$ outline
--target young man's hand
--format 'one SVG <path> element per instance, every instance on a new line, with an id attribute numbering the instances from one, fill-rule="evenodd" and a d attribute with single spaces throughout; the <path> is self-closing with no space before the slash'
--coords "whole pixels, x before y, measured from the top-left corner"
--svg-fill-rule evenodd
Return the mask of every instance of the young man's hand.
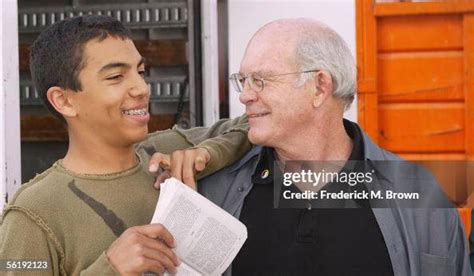
<path id="1" fill-rule="evenodd" d="M 195 174 L 203 170 L 210 159 L 210 154 L 205 148 L 194 148 L 193 149 L 181 150 L 176 151 L 169 155 L 159 153 L 155 153 L 151 158 L 149 164 L 149 171 L 153 173 L 158 172 L 158 168 L 165 170 L 163 173 L 159 174 L 155 183 L 155 188 L 158 189 L 161 182 L 163 182 L 166 178 L 173 177 L 183 182 L 190 187 L 196 190 Z"/>
<path id="2" fill-rule="evenodd" d="M 140 275 L 145 272 L 154 272 L 160 275 L 167 271 L 173 274 L 176 274 L 176 268 L 180 263 L 176 255 L 171 249 L 176 246 L 176 242 L 170 232 L 162 224 L 151 224 L 149 225 L 136 226 L 128 229 L 116 240 L 112 244 L 106 252 L 106 256 L 111 264 L 120 275 Z"/>

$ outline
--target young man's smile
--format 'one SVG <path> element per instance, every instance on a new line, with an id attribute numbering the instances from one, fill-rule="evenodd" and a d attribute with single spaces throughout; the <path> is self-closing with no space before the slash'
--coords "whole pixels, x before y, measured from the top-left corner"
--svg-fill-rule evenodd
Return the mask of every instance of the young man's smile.
<path id="1" fill-rule="evenodd" d="M 147 124 L 150 118 L 150 115 L 148 111 L 148 106 L 140 108 L 138 107 L 125 110 L 121 111 L 123 112 L 121 113 L 127 118 L 137 123 L 138 124 Z"/>

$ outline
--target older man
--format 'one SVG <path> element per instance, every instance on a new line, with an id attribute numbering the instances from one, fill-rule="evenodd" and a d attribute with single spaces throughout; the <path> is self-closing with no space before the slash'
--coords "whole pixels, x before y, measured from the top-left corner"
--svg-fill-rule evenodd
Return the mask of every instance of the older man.
<path id="1" fill-rule="evenodd" d="M 273 180 L 272 173 L 274 161 L 305 160 L 398 160 L 400 158 L 376 146 L 356 123 L 343 119 L 343 114 L 353 101 L 356 88 L 356 70 L 353 58 L 347 46 L 338 34 L 323 24 L 309 19 L 285 19 L 271 22 L 260 29 L 250 40 L 241 63 L 240 72 L 232 75 L 231 79 L 240 95 L 240 101 L 245 105 L 250 127 L 248 137 L 251 142 L 258 145 L 239 161 L 200 182 L 199 191 L 240 219 L 248 228 L 248 239 L 233 263 L 231 269 L 234 275 L 455 275 L 471 275 L 466 242 L 461 223 L 455 209 L 372 208 L 336 209 L 273 209 Z"/>

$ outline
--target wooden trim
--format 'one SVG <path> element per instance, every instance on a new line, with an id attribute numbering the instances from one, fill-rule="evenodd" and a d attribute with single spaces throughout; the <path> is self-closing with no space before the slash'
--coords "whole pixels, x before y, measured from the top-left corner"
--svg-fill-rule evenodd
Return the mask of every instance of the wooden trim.
<path id="1" fill-rule="evenodd" d="M 371 138 L 377 143 L 378 137 L 377 100 L 376 88 L 377 70 L 377 54 L 376 19 L 374 15 L 374 6 L 373 1 L 356 0 L 356 34 L 357 56 L 358 78 L 358 90 L 361 94 L 358 95 L 358 121 Z"/>
<path id="2" fill-rule="evenodd" d="M 187 65 L 188 63 L 186 56 L 186 41 L 182 40 L 171 40 L 149 41 L 136 40 L 134 43 L 141 55 L 145 57 L 147 66 L 174 66 Z M 19 43 L 19 52 L 20 70 L 27 72 L 29 71 L 29 56 L 31 44 L 27 43 Z"/>
<path id="3" fill-rule="evenodd" d="M 68 136 L 66 128 L 59 120 L 50 115 L 21 115 L 21 141 L 27 142 L 60 141 L 68 141 Z M 162 130 L 170 128 L 175 124 L 175 119 L 174 114 L 160 114 L 158 115 L 152 115 L 148 124 L 148 129 L 150 133 L 158 130 Z M 189 117 L 188 112 L 183 116 Z"/>
<path id="4" fill-rule="evenodd" d="M 375 5 L 374 13 L 376 17 L 385 16 L 393 16 L 408 15 L 433 14 L 437 14 L 460 13 L 470 12 L 474 11 L 474 2 L 471 0 L 458 0 L 454 2 L 408 2 L 386 3 L 379 3 Z M 373 1 L 367 0 L 368 3 Z"/>
<path id="5" fill-rule="evenodd" d="M 362 94 L 369 94 L 376 93 L 376 86 L 377 84 L 375 79 L 366 79 L 364 80 L 359 80 L 358 83 L 357 91 L 359 95 Z"/>
<path id="6" fill-rule="evenodd" d="M 467 158 L 469 160 L 474 160 L 474 14 L 464 14 L 464 66 L 465 70 L 464 74 L 465 78 L 464 93 L 465 115 L 465 146 Z"/>
<path id="7" fill-rule="evenodd" d="M 464 70 L 465 82 L 464 88 L 465 120 L 465 149 L 467 160 L 470 160 L 467 165 L 467 174 L 466 176 L 468 185 L 467 190 L 469 207 L 474 208 L 473 202 L 474 196 L 470 196 L 474 190 L 474 14 L 465 14 L 463 23 L 464 33 L 464 64 L 465 72 Z"/>
<path id="8" fill-rule="evenodd" d="M 377 33 L 378 31 L 377 44 L 379 53 L 412 52 L 435 51 L 450 51 L 454 50 L 463 51 L 463 14 L 456 13 L 454 14 L 420 15 L 386 16 L 377 18 Z"/>
<path id="9" fill-rule="evenodd" d="M 142 55 L 147 59 L 146 62 L 147 66 L 166 66 L 187 65 L 188 63 L 186 56 L 186 41 L 182 40 L 162 40 L 158 41 L 134 41 L 134 43 L 141 55 Z"/>
<path id="10" fill-rule="evenodd" d="M 55 118 L 51 115 L 21 115 L 21 141 L 26 141 L 30 142 L 37 141 L 67 141 L 68 137 L 66 127 L 59 120 Z"/>
<path id="11" fill-rule="evenodd" d="M 29 70 L 29 56 L 31 45 L 32 44 L 26 43 L 20 43 L 19 46 L 19 67 L 20 71 L 24 71 L 28 72 Z"/>

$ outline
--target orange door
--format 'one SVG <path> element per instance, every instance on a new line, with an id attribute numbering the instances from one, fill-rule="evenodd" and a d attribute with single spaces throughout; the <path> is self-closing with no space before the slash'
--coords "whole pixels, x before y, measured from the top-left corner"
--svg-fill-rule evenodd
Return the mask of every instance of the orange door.
<path id="1" fill-rule="evenodd" d="M 474 0 L 463 0 L 435 2 L 419 2 L 377 3 L 371 0 L 356 0 L 357 38 L 358 92 L 358 122 L 380 146 L 411 160 L 474 160 Z M 447 193 L 464 202 L 473 190 L 466 184 L 474 182 L 473 175 L 464 168 L 465 186 L 453 188 Z M 464 214 L 466 226 L 470 226 L 470 216 Z"/>

